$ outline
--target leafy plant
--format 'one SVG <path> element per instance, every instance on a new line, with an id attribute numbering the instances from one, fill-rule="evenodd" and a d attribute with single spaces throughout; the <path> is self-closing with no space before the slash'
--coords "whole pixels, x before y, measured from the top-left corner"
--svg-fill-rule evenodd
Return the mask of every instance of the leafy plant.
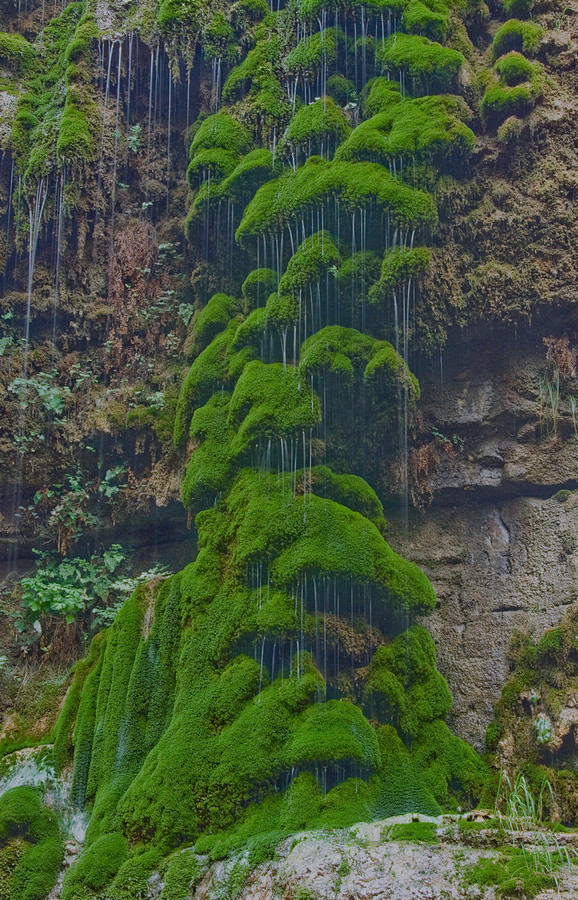
<path id="1" fill-rule="evenodd" d="M 129 128 L 127 139 L 127 145 L 129 150 L 134 153 L 138 152 L 141 146 L 141 135 L 142 127 L 140 123 L 137 123 Z"/>
<path id="2" fill-rule="evenodd" d="M 95 604 L 107 601 L 114 584 L 113 574 L 124 561 L 126 557 L 120 545 L 114 545 L 100 556 L 94 556 L 87 560 L 82 558 L 62 559 L 50 553 L 35 551 L 38 557 L 36 569 L 32 575 L 24 577 L 20 582 L 22 594 L 22 608 L 16 619 L 16 627 L 22 632 L 27 621 L 33 622 L 39 634 L 42 629 L 42 620 L 48 617 L 63 617 L 67 623 L 72 623 L 78 615 L 92 609 Z"/>
<path id="3" fill-rule="evenodd" d="M 40 405 L 49 416 L 58 417 L 64 410 L 65 404 L 71 392 L 69 387 L 55 385 L 56 372 L 48 373 L 40 372 L 36 378 L 30 378 L 18 377 L 9 384 L 8 389 L 13 393 L 17 395 L 20 402 L 21 409 L 26 410 Z"/>
<path id="4" fill-rule="evenodd" d="M 121 477 L 126 473 L 126 467 L 123 465 L 117 465 L 116 467 L 107 470 L 103 479 L 98 487 L 98 492 L 104 496 L 107 500 L 111 499 L 124 489 L 126 488 L 126 483 L 121 483 Z"/>

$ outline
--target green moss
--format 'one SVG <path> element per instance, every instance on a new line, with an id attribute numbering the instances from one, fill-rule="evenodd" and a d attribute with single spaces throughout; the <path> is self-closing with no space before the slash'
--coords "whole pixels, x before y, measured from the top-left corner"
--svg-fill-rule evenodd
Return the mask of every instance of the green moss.
<path id="1" fill-rule="evenodd" d="M 445 717 L 451 708 L 452 699 L 445 681 L 435 668 L 436 658 L 435 646 L 429 633 L 422 626 L 413 626 L 403 635 L 395 639 L 391 644 L 378 648 L 372 660 L 370 676 L 368 681 L 366 701 L 382 721 L 391 721 L 409 739 L 417 739 L 422 733 L 425 724 Z"/>
<path id="2" fill-rule="evenodd" d="M 500 58 L 496 64 L 495 68 L 505 83 L 510 87 L 525 81 L 531 81 L 535 71 L 535 66 L 526 59 L 522 54 L 512 50 L 511 52 Z"/>
<path id="3" fill-rule="evenodd" d="M 376 815 L 381 818 L 410 813 L 418 813 L 434 816 L 441 814 L 441 808 L 433 796 L 422 772 L 396 730 L 392 725 L 384 724 L 377 731 L 382 760 L 381 783 L 376 805 Z"/>
<path id="4" fill-rule="evenodd" d="M 193 137 L 190 148 L 190 155 L 192 160 L 200 150 L 222 149 L 240 156 L 249 151 L 251 144 L 250 132 L 236 119 L 224 110 L 214 115 L 210 116 L 203 121 Z"/>
<path id="5" fill-rule="evenodd" d="M 191 161 L 187 170 L 187 178 L 190 186 L 194 189 L 197 185 L 197 181 L 209 178 L 218 182 L 232 173 L 238 164 L 239 156 L 237 152 L 217 147 L 199 149 Z"/>
<path id="6" fill-rule="evenodd" d="M 246 307 L 247 311 L 263 306 L 269 295 L 277 290 L 279 278 L 277 274 L 274 270 L 266 268 L 260 268 L 249 273 L 242 286 L 242 292 L 246 302 Z"/>
<path id="7" fill-rule="evenodd" d="M 70 759 L 73 747 L 72 738 L 72 731 L 77 720 L 79 704 L 86 679 L 98 664 L 101 657 L 104 632 L 100 632 L 93 640 L 87 657 L 75 664 L 70 673 L 72 682 L 67 692 L 63 707 L 52 733 L 53 748 L 52 755 L 53 763 L 56 773 L 60 772 L 64 764 Z"/>
<path id="8" fill-rule="evenodd" d="M 390 840 L 397 841 L 434 843 L 438 841 L 437 832 L 437 827 L 435 823 L 418 821 L 405 824 L 401 823 L 393 826 L 389 836 Z"/>
<path id="9" fill-rule="evenodd" d="M 308 315 L 307 302 L 310 292 L 327 272 L 339 262 L 339 254 L 328 232 L 317 232 L 301 243 L 289 261 L 285 272 L 280 279 L 277 293 L 271 295 L 267 300 L 266 309 L 267 319 L 281 329 L 299 322 Z"/>
<path id="10" fill-rule="evenodd" d="M 462 102 L 446 97 L 405 98 L 387 78 L 377 78 L 361 93 L 362 113 L 372 117 L 352 131 L 343 108 L 355 93 L 349 79 L 356 52 L 373 73 L 381 61 L 396 79 L 400 69 L 414 77 L 416 90 L 449 86 L 464 57 L 413 33 L 386 40 L 383 56 L 373 37 L 385 12 L 408 30 L 443 38 L 449 13 L 442 0 L 364 4 L 369 37 L 355 47 L 349 20 L 361 13 L 361 2 L 332 4 L 336 27 L 294 38 L 295 7 L 269 14 L 263 2 L 238 2 L 229 11 L 201 10 L 197 3 L 163 1 L 156 24 L 171 54 L 189 59 L 200 33 L 205 54 L 231 67 L 223 92 L 223 111 L 197 120 L 192 130 L 188 176 L 192 194 L 186 229 L 194 242 L 217 222 L 239 223 L 231 284 L 197 311 L 189 341 L 193 361 L 177 402 L 175 445 L 189 454 L 183 486 L 183 501 L 196 516 L 198 554 L 180 575 L 139 591 L 127 601 L 93 658 L 78 668 L 58 731 L 56 754 L 65 759 L 74 745 L 73 796 L 92 810 L 86 852 L 68 876 L 63 899 L 103 892 L 115 900 L 140 893 L 159 856 L 187 843 L 212 856 L 249 851 L 233 870 L 229 889 L 241 886 L 248 866 L 272 854 L 276 842 L 295 828 L 336 827 L 403 811 L 430 812 L 478 797 L 485 772 L 478 758 L 444 726 L 452 698 L 436 667 L 434 642 L 413 620 L 436 604 L 432 587 L 418 568 L 395 554 L 384 538 L 386 524 L 378 494 L 387 489 L 389 453 L 397 448 L 398 403 L 403 396 L 410 414 L 419 398 L 419 384 L 392 345 L 347 325 L 383 329 L 386 304 L 370 305 L 423 273 L 430 260 L 423 242 L 438 219 L 433 197 L 415 185 L 433 185 L 439 168 L 461 166 L 474 143 Z M 164 900 L 183 900 L 200 874 L 196 855 L 189 849 L 160 864 Z M 259 267 L 244 279 L 241 300 L 233 296 L 246 273 L 236 263 L 258 243 L 257 263 L 275 258 L 279 272 Z M 79 36 L 68 57 L 65 83 L 76 86 L 88 59 Z M 22 107 L 20 140 L 31 148 L 38 120 L 33 96 Z M 300 21 L 315 22 L 316 0 L 303 0 Z M 222 259 L 218 233 L 214 242 L 216 269 Z"/>
<path id="11" fill-rule="evenodd" d="M 528 18 L 531 14 L 534 4 L 534 0 L 503 0 L 504 9 L 507 16 L 515 17 L 519 19 Z"/>
<path id="12" fill-rule="evenodd" d="M 326 90 L 327 96 L 331 98 L 338 106 L 344 107 L 355 95 L 355 87 L 352 81 L 339 74 L 334 74 L 327 79 Z"/>
<path id="13" fill-rule="evenodd" d="M 319 31 L 309 36 L 302 38 L 298 45 L 288 53 L 285 59 L 285 65 L 289 73 L 308 79 L 312 79 L 320 73 L 322 66 L 330 66 L 335 59 L 337 47 L 337 29 L 327 28 L 323 32 Z"/>
<path id="14" fill-rule="evenodd" d="M 11 34 L 4 32 L 0 32 L 0 62 L 6 67 L 14 70 L 20 74 L 29 73 L 34 70 L 37 58 L 37 54 L 33 46 L 22 36 L 18 34 Z"/>
<path id="15" fill-rule="evenodd" d="M 390 166 L 395 160 L 401 160 L 407 165 L 433 163 L 440 169 L 455 165 L 468 156 L 476 143 L 472 130 L 459 119 L 448 100 L 442 97 L 430 97 L 394 102 L 400 96 L 392 91 L 387 91 L 392 100 L 386 111 L 377 114 L 358 126 L 347 141 L 339 149 L 337 158 L 355 161 L 367 160 Z"/>
<path id="16" fill-rule="evenodd" d="M 443 3 L 438 5 L 438 9 L 433 9 L 419 0 L 410 0 L 403 12 L 403 20 L 407 30 L 411 34 L 425 35 L 429 39 L 441 42 L 445 41 L 449 18 L 447 7 Z"/>
<path id="17" fill-rule="evenodd" d="M 95 131 L 98 114 L 94 94 L 95 89 L 91 68 L 92 50 L 98 33 L 94 19 L 85 12 L 85 3 L 73 2 L 45 27 L 40 38 L 42 50 L 37 66 L 27 74 L 26 92 L 20 100 L 11 135 L 11 142 L 21 174 L 25 175 L 33 190 L 37 178 L 48 175 L 51 170 L 66 164 L 76 165 L 79 161 L 93 158 L 96 151 Z"/>
<path id="18" fill-rule="evenodd" d="M 399 103 L 402 100 L 399 83 L 384 77 L 376 77 L 368 81 L 360 95 L 361 111 L 364 118 L 369 118 L 387 110 L 393 104 Z"/>
<path id="19" fill-rule="evenodd" d="M 420 90 L 436 90 L 448 88 L 455 79 L 465 59 L 462 54 L 420 35 L 398 34 L 388 40 L 383 48 L 378 52 L 386 70 L 394 74 L 401 70 L 409 76 Z"/>
<path id="20" fill-rule="evenodd" d="M 382 373 L 389 382 L 389 391 L 393 389 L 396 393 L 399 386 L 404 385 L 408 390 L 410 401 L 420 398 L 418 382 L 391 345 L 385 341 L 378 341 L 354 329 L 350 329 L 339 326 L 328 326 L 309 338 L 303 343 L 300 368 L 305 375 L 325 369 L 332 375 L 343 376 L 348 379 L 354 376 L 356 372 L 362 372 L 364 381 L 369 385 L 374 384 L 381 390 L 386 391 L 387 387 L 379 377 Z M 384 401 L 384 393 L 380 399 Z"/>
<path id="21" fill-rule="evenodd" d="M 218 335 L 199 355 L 195 360 L 184 381 L 177 405 L 175 418 L 174 437 L 175 446 L 182 446 L 186 439 L 194 410 L 202 405 L 211 397 L 212 393 L 222 387 L 226 378 L 228 367 L 228 355 L 240 322 L 232 321 L 222 333 Z"/>
<path id="22" fill-rule="evenodd" d="M 55 815 L 43 806 L 41 793 L 35 788 L 25 786 L 11 789 L 0 796 L 0 853 L 8 869 L 4 885 L 0 884 L 0 890 L 4 889 L 7 900 L 43 900 L 55 884 L 59 873 L 64 851 L 63 842 Z M 18 841 L 18 846 L 14 848 L 14 841 Z"/>
<path id="23" fill-rule="evenodd" d="M 306 210 L 325 205 L 330 198 L 335 198 L 344 209 L 353 211 L 373 204 L 385 212 L 390 211 L 392 222 L 405 226 L 433 225 L 437 219 L 435 206 L 429 195 L 402 184 L 378 164 L 365 162 L 351 163 L 342 160 L 330 163 L 314 158 L 294 172 L 289 172 L 261 187 L 246 208 L 236 235 L 238 241 L 245 242 L 250 238 L 260 234 L 277 233 L 303 216 Z"/>
<path id="24" fill-rule="evenodd" d="M 194 28 L 199 26 L 200 3 L 195 0 L 161 0 L 157 16 L 157 22 L 161 29 L 169 31 L 171 26 L 178 24 L 185 25 L 189 28 Z"/>
<path id="25" fill-rule="evenodd" d="M 120 833 L 110 833 L 100 837 L 85 850 L 80 858 L 70 869 L 66 874 L 63 883 L 61 895 L 62 900 L 83 900 L 88 895 L 100 892 L 110 884 L 128 856 L 128 848 L 126 840 Z"/>
<path id="26" fill-rule="evenodd" d="M 382 505 L 374 490 L 360 476 L 335 474 L 328 466 L 319 466 L 311 468 L 311 489 L 315 494 L 332 500 L 360 513 L 373 522 L 380 531 L 385 532 L 386 528 Z"/>
<path id="27" fill-rule="evenodd" d="M 64 107 L 60 121 L 60 126 L 56 149 L 60 158 L 69 160 L 90 158 L 95 153 L 95 140 L 88 120 L 85 111 L 77 107 L 72 101 L 68 100 Z"/>
<path id="28" fill-rule="evenodd" d="M 563 633 L 561 628 L 555 628 L 545 632 L 538 644 L 537 649 L 538 661 L 542 662 L 548 659 L 553 660 L 562 651 L 563 643 Z"/>
<path id="29" fill-rule="evenodd" d="M 203 220 L 211 207 L 218 207 L 224 201 L 230 204 L 244 205 L 254 194 L 259 187 L 279 174 L 280 166 L 269 149 L 254 149 L 239 160 L 237 154 L 220 149 L 200 150 L 190 164 L 188 171 L 189 182 L 195 187 L 194 181 L 199 177 L 205 179 L 194 200 L 187 219 L 186 230 L 189 234 L 193 222 Z"/>
<path id="30" fill-rule="evenodd" d="M 511 116 L 523 116 L 531 111 L 535 103 L 535 99 L 529 85 L 521 84 L 514 87 L 495 85 L 487 88 L 482 101 L 482 110 L 484 114 L 498 120 L 502 120 Z"/>
<path id="31" fill-rule="evenodd" d="M 183 482 L 182 495 L 185 506 L 196 511 L 206 506 L 225 489 L 230 479 L 234 453 L 231 446 L 235 433 L 229 422 L 230 394 L 215 395 L 202 407 L 196 410 L 192 419 L 190 435 L 193 439 L 200 441 L 200 445 L 194 451 Z"/>
<path id="32" fill-rule="evenodd" d="M 193 321 L 194 335 L 193 352 L 197 355 L 208 346 L 216 335 L 223 331 L 231 319 L 235 317 L 240 311 L 239 301 L 223 294 L 214 294 L 203 309 L 197 313 Z"/>
<path id="33" fill-rule="evenodd" d="M 280 150 L 291 156 L 292 160 L 297 163 L 302 155 L 306 157 L 314 153 L 319 153 L 331 157 L 341 142 L 349 135 L 351 130 L 345 115 L 330 97 L 323 97 L 306 106 L 301 107 L 292 119 L 280 143 Z"/>
<path id="34" fill-rule="evenodd" d="M 236 432 L 232 445 L 235 454 L 241 454 L 259 440 L 272 438 L 281 439 L 316 425 L 320 418 L 319 404 L 316 397 L 298 373 L 279 364 L 266 365 L 255 359 L 246 365 L 235 387 L 230 404 L 229 419 Z"/>
<path id="35" fill-rule="evenodd" d="M 10 887 L 14 871 L 21 857 L 26 850 L 28 846 L 27 842 L 20 837 L 16 837 L 7 841 L 0 846 L 0 900 L 10 900 Z"/>
<path id="36" fill-rule="evenodd" d="M 160 850 L 149 850 L 134 855 L 122 863 L 106 892 L 107 900 L 134 900 L 146 897 L 148 892 L 148 880 L 152 872 L 157 866 L 161 857 Z"/>
<path id="37" fill-rule="evenodd" d="M 531 53 L 536 50 L 544 34 L 543 29 L 535 22 L 523 22 L 515 19 L 511 19 L 498 29 L 492 43 L 493 59 L 497 59 L 510 50 Z"/>
<path id="38" fill-rule="evenodd" d="M 241 64 L 232 70 L 224 85 L 222 96 L 223 102 L 232 102 L 240 99 L 250 92 L 254 95 L 265 89 L 274 89 L 271 81 L 274 77 L 274 68 L 279 60 L 280 52 L 280 45 L 277 39 L 271 39 L 261 42 L 249 52 Z"/>
<path id="39" fill-rule="evenodd" d="M 532 897 L 555 884 L 555 877 L 547 872 L 552 868 L 548 857 L 529 853 L 523 848 L 518 848 L 511 853 L 497 858 L 483 858 L 465 870 L 465 884 L 494 888 L 498 897 L 516 896 L 522 893 L 526 897 Z M 554 867 L 562 863 L 561 853 L 551 860 Z"/>
<path id="40" fill-rule="evenodd" d="M 178 850 L 169 857 L 164 874 L 164 883 L 159 900 L 188 900 L 195 884 L 200 876 L 200 868 L 195 854 L 190 850 Z"/>

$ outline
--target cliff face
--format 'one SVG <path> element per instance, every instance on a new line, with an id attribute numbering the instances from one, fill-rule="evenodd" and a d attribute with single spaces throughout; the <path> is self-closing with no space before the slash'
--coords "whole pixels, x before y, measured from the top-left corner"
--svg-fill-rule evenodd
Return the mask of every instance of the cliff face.
<path id="1" fill-rule="evenodd" d="M 577 598 L 578 517 L 574 497 L 578 474 L 577 443 L 568 397 L 577 387 L 572 367 L 561 384 L 558 406 L 543 389 L 550 363 L 543 337 L 548 338 L 552 323 L 549 317 L 516 336 L 510 329 L 468 335 L 457 346 L 450 344 L 439 363 L 421 380 L 425 386 L 421 409 L 431 440 L 414 453 L 428 462 L 422 471 L 416 467 L 416 491 L 425 508 L 410 515 L 407 530 L 392 521 L 392 539 L 401 552 L 418 563 L 432 581 L 439 604 L 427 623 L 439 648 L 439 665 L 450 685 L 454 699 L 451 719 L 458 732 L 479 747 L 508 673 L 507 648 L 515 630 L 528 630 L 538 635 L 557 624 Z"/>

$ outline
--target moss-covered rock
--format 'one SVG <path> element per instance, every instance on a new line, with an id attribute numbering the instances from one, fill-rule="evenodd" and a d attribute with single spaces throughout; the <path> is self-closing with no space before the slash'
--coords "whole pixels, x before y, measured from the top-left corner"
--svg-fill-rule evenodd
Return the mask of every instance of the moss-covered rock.
<path id="1" fill-rule="evenodd" d="M 56 882 L 64 854 L 63 842 L 56 816 L 43 805 L 41 793 L 36 788 L 24 786 L 6 791 L 0 798 L 0 896 L 9 900 L 20 898 L 24 900 L 44 900 Z"/>

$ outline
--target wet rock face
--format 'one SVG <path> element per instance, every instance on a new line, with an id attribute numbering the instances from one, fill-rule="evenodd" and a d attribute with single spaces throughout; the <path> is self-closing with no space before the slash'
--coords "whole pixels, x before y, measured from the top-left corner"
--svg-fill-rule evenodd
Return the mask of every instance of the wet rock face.
<path id="1" fill-rule="evenodd" d="M 438 645 L 439 665 L 453 692 L 452 728 L 477 747 L 483 747 L 484 733 L 508 673 L 507 648 L 516 629 L 528 629 L 539 636 L 548 628 L 556 626 L 578 596 L 578 494 L 568 493 L 578 485 L 578 445 L 568 402 L 576 383 L 571 375 L 561 386 L 557 421 L 554 429 L 551 406 L 539 387 L 548 373 L 543 329 L 510 349 L 494 350 L 490 345 L 444 357 L 443 385 L 439 372 L 422 378 L 424 422 L 433 430 L 437 463 L 422 486 L 432 502 L 424 511 L 411 513 L 407 533 L 389 512 L 392 542 L 403 555 L 418 563 L 432 581 L 439 604 L 427 623 Z"/>

